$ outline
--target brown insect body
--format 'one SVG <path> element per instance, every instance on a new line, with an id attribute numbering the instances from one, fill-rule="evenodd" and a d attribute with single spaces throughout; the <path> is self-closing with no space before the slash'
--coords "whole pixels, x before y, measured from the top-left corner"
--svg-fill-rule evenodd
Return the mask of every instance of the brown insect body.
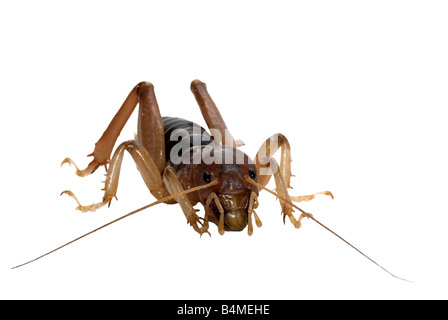
<path id="1" fill-rule="evenodd" d="M 79 204 L 77 208 L 82 211 L 94 211 L 111 202 L 116 196 L 121 165 L 124 151 L 128 151 L 135 162 L 150 192 L 159 200 L 195 187 L 211 185 L 164 202 L 169 203 L 179 203 L 188 221 L 199 234 L 208 233 L 208 221 L 218 225 L 218 230 L 221 235 L 226 231 L 242 231 L 247 225 L 249 236 L 253 231 L 251 220 L 252 214 L 258 227 L 262 224 L 254 210 L 258 205 L 259 188 L 256 184 L 261 170 L 279 166 L 271 156 L 281 147 L 282 157 L 279 170 L 264 174 L 260 182 L 264 186 L 269 182 L 270 175 L 274 175 L 278 189 L 284 197 L 291 201 L 287 190 L 290 178 L 290 150 L 288 140 L 281 134 L 274 135 L 264 143 L 253 160 L 237 148 L 244 144 L 239 140 L 235 140 L 229 132 L 216 106 L 208 93 L 205 84 L 198 80 L 193 80 L 191 87 L 211 133 L 193 122 L 178 118 L 161 116 L 152 84 L 148 82 L 140 82 L 130 93 L 102 136 L 95 145 L 93 161 L 83 170 L 77 169 L 76 173 L 81 177 L 93 173 L 100 165 L 108 165 L 103 198 L 101 202 L 86 206 L 82 206 L 71 191 L 64 192 L 73 197 Z M 120 132 L 137 104 L 139 104 L 138 131 L 135 140 L 126 141 L 118 146 L 110 160 L 109 157 Z M 281 201 L 283 214 L 288 217 L 296 227 L 300 227 L 300 220 L 294 219 L 292 205 Z M 206 208 L 204 218 L 199 218 L 194 207 L 199 202 Z M 71 159 L 67 158 L 62 162 L 76 165 Z M 296 201 L 310 200 L 314 195 L 305 198 Z M 271 141 L 276 141 L 272 146 Z"/>
<path id="2" fill-rule="evenodd" d="M 189 164 L 180 163 L 171 167 L 176 171 L 182 185 L 186 189 L 206 184 L 212 181 L 216 181 L 219 183 L 209 188 L 203 189 L 187 195 L 192 205 L 200 203 L 207 209 L 207 201 L 213 193 L 216 194 L 221 206 L 224 210 L 224 231 L 241 231 L 247 226 L 249 205 L 252 192 L 257 196 L 259 195 L 258 187 L 246 181 L 248 177 L 253 178 L 257 183 L 256 168 L 254 162 L 245 154 L 234 147 L 224 146 L 215 146 L 210 151 L 210 157 L 221 159 L 220 164 L 214 163 L 206 164 L 200 155 L 195 158 L 200 158 L 200 163 L 194 164 L 195 160 L 192 154 Z M 215 202 L 210 204 L 211 214 L 207 215 L 207 220 L 218 225 L 221 214 Z M 238 158 L 244 158 L 243 163 L 237 163 Z M 231 163 L 225 163 L 227 159 L 231 159 Z"/>
<path id="3" fill-rule="evenodd" d="M 220 228 L 220 234 L 224 231 L 241 231 L 247 226 L 251 198 L 253 192 L 258 197 L 258 187 L 247 182 L 245 178 L 250 177 L 257 180 L 255 164 L 247 155 L 233 146 L 221 145 L 217 144 L 212 136 L 203 128 L 193 122 L 178 118 L 168 117 L 163 117 L 166 165 L 165 170 L 173 169 L 182 187 L 186 190 L 216 181 L 216 185 L 187 194 L 187 198 L 192 206 L 201 203 L 206 210 L 206 220 L 219 226 L 222 211 L 224 215 L 223 224 Z"/>
<path id="4" fill-rule="evenodd" d="M 253 233 L 252 216 L 258 228 L 262 224 L 254 209 L 258 207 L 258 192 L 264 189 L 278 198 L 284 222 L 287 216 L 295 227 L 300 228 L 303 217 L 308 217 L 332 233 L 385 271 L 396 277 L 312 216 L 291 202 L 310 201 L 318 194 L 333 196 L 328 190 L 305 196 L 290 196 L 291 160 L 290 146 L 286 137 L 279 133 L 273 135 L 263 143 L 253 160 L 237 148 L 244 144 L 239 140 L 234 140 L 215 104 L 208 93 L 205 84 L 195 79 L 191 84 L 191 89 L 197 101 L 210 132 L 190 121 L 178 118 L 167 117 L 161 118 L 152 83 L 142 82 L 134 87 L 95 146 L 95 150 L 91 154 L 94 158 L 85 170 L 80 170 L 72 160 L 67 157 L 62 163 L 72 163 L 76 168 L 76 174 L 83 177 L 92 173 L 103 164 L 107 171 L 103 198 L 101 202 L 86 206 L 81 205 L 75 195 L 70 191 L 62 192 L 74 198 L 78 204 L 77 209 L 84 211 L 94 211 L 110 203 L 116 196 L 124 150 L 131 155 L 146 185 L 157 201 L 114 220 L 30 261 L 14 267 L 18 267 L 39 259 L 109 225 L 147 208 L 160 203 L 179 203 L 188 223 L 201 235 L 208 232 L 209 222 L 216 224 L 221 235 L 226 231 L 241 231 L 247 227 L 249 236 Z M 138 129 L 136 139 L 121 143 L 110 158 L 115 143 L 121 131 L 137 104 L 139 104 Z M 201 219 L 194 208 L 197 203 L 201 203 L 206 211 Z M 273 175 L 275 181 L 276 193 L 265 187 Z M 272 157 L 279 149 L 281 154 L 280 164 Z M 297 220 L 293 214 L 295 208 L 302 213 Z"/>

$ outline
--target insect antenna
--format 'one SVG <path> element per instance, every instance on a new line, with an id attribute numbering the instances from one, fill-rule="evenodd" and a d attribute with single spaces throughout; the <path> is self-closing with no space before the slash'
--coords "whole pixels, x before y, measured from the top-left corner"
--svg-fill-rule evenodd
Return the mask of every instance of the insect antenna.
<path id="1" fill-rule="evenodd" d="M 337 237 L 355 250 L 380 268 L 392 276 L 398 279 L 408 282 L 412 283 L 413 282 L 395 275 L 386 269 L 371 258 L 365 254 L 342 237 L 332 230 L 319 221 L 312 215 L 306 212 L 288 200 L 284 197 L 267 188 L 251 179 L 252 178 L 247 178 L 246 181 L 256 186 L 261 189 L 263 189 L 280 199 L 284 202 L 290 205 L 298 210 L 303 214 L 310 219 L 314 221 L 318 224 Z"/>
<path id="2" fill-rule="evenodd" d="M 38 257 L 13 267 L 10 269 L 15 269 L 35 261 L 40 259 L 77 241 L 91 234 L 112 224 L 139 212 L 156 205 L 162 203 L 166 202 L 175 198 L 179 196 L 194 192 L 203 189 L 210 187 L 217 184 L 217 180 L 201 186 L 191 188 L 170 196 L 165 197 L 147 205 L 126 214 L 97 228 L 86 233 L 58 247 Z"/>

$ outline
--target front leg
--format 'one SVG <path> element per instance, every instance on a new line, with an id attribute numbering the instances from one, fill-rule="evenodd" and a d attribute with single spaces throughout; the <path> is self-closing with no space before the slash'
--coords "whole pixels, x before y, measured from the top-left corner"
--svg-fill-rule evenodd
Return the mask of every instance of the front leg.
<path id="1" fill-rule="evenodd" d="M 309 201 L 315 198 L 315 195 L 320 194 L 328 195 L 333 198 L 332 192 L 327 191 L 319 192 L 315 194 L 304 196 L 290 196 L 287 188 L 292 188 L 290 185 L 290 179 L 293 175 L 291 173 L 291 156 L 290 145 L 287 139 L 284 135 L 278 133 L 267 139 L 260 148 L 255 158 L 257 171 L 259 174 L 259 182 L 262 186 L 266 186 L 272 176 L 274 176 L 277 194 L 291 202 Z M 301 224 L 301 221 L 306 215 L 302 213 L 300 217 L 296 219 L 293 214 L 294 211 L 292 206 L 288 203 L 280 199 L 280 202 L 284 221 L 287 215 L 291 222 L 296 228 L 300 228 Z M 281 155 L 280 166 L 272 156 L 280 149 L 281 151 Z"/>
<path id="2" fill-rule="evenodd" d="M 121 143 L 117 148 L 110 162 L 110 165 L 106 175 L 104 194 L 102 201 L 94 204 L 85 206 L 81 205 L 75 195 L 70 190 L 62 192 L 74 198 L 78 205 L 77 209 L 83 212 L 91 211 L 93 212 L 107 204 L 109 204 L 116 195 L 117 191 L 122 162 L 125 150 L 129 152 L 137 166 L 138 169 L 146 185 L 152 194 L 158 199 L 168 196 L 168 193 L 163 184 L 162 177 L 155 162 L 146 150 L 135 139 Z"/>
<path id="3" fill-rule="evenodd" d="M 197 232 L 202 236 L 203 233 L 208 233 L 208 222 L 205 216 L 204 223 L 200 222 L 201 218 L 196 214 L 197 210 L 193 206 L 186 195 L 181 195 L 175 198 L 181 207 L 184 214 L 188 222 L 193 228 Z M 164 170 L 163 179 L 166 187 L 169 193 L 173 195 L 181 193 L 184 189 L 175 171 L 172 167 L 168 167 Z"/>

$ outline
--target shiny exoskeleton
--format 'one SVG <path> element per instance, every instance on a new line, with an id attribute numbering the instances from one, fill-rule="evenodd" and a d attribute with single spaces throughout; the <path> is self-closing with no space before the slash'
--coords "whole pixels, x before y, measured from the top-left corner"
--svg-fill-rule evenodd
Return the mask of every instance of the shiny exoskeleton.
<path id="1" fill-rule="evenodd" d="M 182 185 L 187 189 L 191 186 L 196 186 L 209 183 L 214 180 L 220 181 L 217 185 L 189 194 L 189 200 L 193 203 L 201 203 L 205 208 L 211 194 L 216 194 L 225 213 L 224 220 L 224 231 L 241 231 L 246 227 L 248 220 L 249 203 L 252 191 L 258 197 L 258 188 L 245 180 L 248 176 L 258 182 L 256 175 L 256 168 L 252 160 L 245 154 L 236 148 L 229 146 L 220 146 L 215 143 L 212 136 L 203 128 L 193 122 L 178 118 L 162 117 L 165 133 L 165 153 L 168 165 L 175 170 Z M 219 225 L 220 213 L 216 203 L 212 202 L 205 218 L 209 221 Z M 209 164 L 204 163 L 201 158 L 205 151 L 210 151 L 209 156 L 215 160 L 215 154 L 219 154 L 219 160 Z M 237 164 L 238 155 L 243 159 L 242 163 Z M 173 158 L 179 159 L 178 163 L 171 162 Z M 175 156 L 170 155 L 174 149 Z M 175 137 L 179 137 L 176 141 Z"/>
<path id="2" fill-rule="evenodd" d="M 252 215 L 258 227 L 262 224 L 254 210 L 258 205 L 259 186 L 265 187 L 273 175 L 284 218 L 288 217 L 295 227 L 300 227 L 300 220 L 307 215 L 303 214 L 297 220 L 294 216 L 291 201 L 307 201 L 313 199 L 315 195 L 291 197 L 287 190 L 290 186 L 291 168 L 290 144 L 282 134 L 275 134 L 265 141 L 253 160 L 237 148 L 244 143 L 233 138 L 215 104 L 209 95 L 205 84 L 195 79 L 191 84 L 191 89 L 199 105 L 210 132 L 190 121 L 172 117 L 161 117 L 153 86 L 150 82 L 142 82 L 135 86 L 110 124 L 96 145 L 93 153 L 94 159 L 84 170 L 77 169 L 77 175 L 84 176 L 93 173 L 100 165 L 108 165 L 103 198 L 101 202 L 86 206 L 79 205 L 77 209 L 84 211 L 93 211 L 111 202 L 116 195 L 122 159 L 125 150 L 131 154 L 150 192 L 159 200 L 170 196 L 174 197 L 165 203 L 179 203 L 188 221 L 199 234 L 208 233 L 209 222 L 216 224 L 221 235 L 226 231 L 242 231 L 247 225 L 249 236 L 253 232 Z M 139 105 L 138 130 L 135 140 L 127 141 L 119 145 L 110 159 L 114 144 L 121 130 L 138 103 Z M 205 208 L 204 218 L 200 218 L 193 207 L 200 202 Z M 282 150 L 280 164 L 272 157 L 278 149 Z M 71 159 L 67 158 L 62 162 L 75 164 Z M 184 192 L 197 187 L 201 188 L 193 192 Z M 77 200 L 72 192 L 64 191 Z M 329 191 L 319 193 L 331 195 Z"/>
<path id="3" fill-rule="evenodd" d="M 280 133 L 273 135 L 263 143 L 253 160 L 237 148 L 243 144 L 240 140 L 234 140 L 215 104 L 208 93 L 205 84 L 195 79 L 191 84 L 191 89 L 197 101 L 210 132 L 190 121 L 171 117 L 161 117 L 153 86 L 150 82 L 139 82 L 132 90 L 102 136 L 98 141 L 92 154 L 94 158 L 85 170 L 80 170 L 71 159 L 67 158 L 61 163 L 69 163 L 75 165 L 77 175 L 85 176 L 94 172 L 99 166 L 104 165 L 107 171 L 103 198 L 101 202 L 86 206 L 81 205 L 71 190 L 62 192 L 76 199 L 80 211 L 93 211 L 111 202 L 116 195 L 124 151 L 129 151 L 146 185 L 157 201 L 118 218 L 34 259 L 14 267 L 16 268 L 37 260 L 111 224 L 159 203 L 179 203 L 188 222 L 199 234 L 208 233 L 209 222 L 216 223 L 220 235 L 227 231 L 241 231 L 247 226 L 249 235 L 253 234 L 252 217 L 259 228 L 262 224 L 254 209 L 258 207 L 258 193 L 263 189 L 279 198 L 284 221 L 287 216 L 296 228 L 301 227 L 301 218 L 308 217 L 328 230 L 385 271 L 396 277 L 341 237 L 318 221 L 310 214 L 297 207 L 292 202 L 308 201 L 314 199 L 316 194 L 334 195 L 327 191 L 305 196 L 289 196 L 291 173 L 291 155 L 289 141 Z M 115 143 L 121 131 L 137 104 L 139 104 L 138 127 L 136 138 L 120 144 L 110 158 Z M 200 202 L 206 210 L 203 219 L 198 216 L 193 206 Z M 265 187 L 272 176 L 274 177 L 276 193 Z M 281 150 L 280 164 L 272 157 L 277 150 Z M 293 207 L 302 213 L 297 220 L 293 214 Z"/>

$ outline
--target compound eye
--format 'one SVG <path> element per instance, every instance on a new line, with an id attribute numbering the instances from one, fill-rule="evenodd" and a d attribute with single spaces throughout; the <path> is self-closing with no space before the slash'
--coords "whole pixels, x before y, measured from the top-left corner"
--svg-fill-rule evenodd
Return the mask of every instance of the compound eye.
<path id="1" fill-rule="evenodd" d="M 210 183 L 211 179 L 210 173 L 206 171 L 203 173 L 203 178 L 204 182 L 209 183 Z"/>
<path id="2" fill-rule="evenodd" d="M 255 169 L 251 168 L 249 170 L 249 174 L 251 179 L 255 179 L 257 175 Z"/>

